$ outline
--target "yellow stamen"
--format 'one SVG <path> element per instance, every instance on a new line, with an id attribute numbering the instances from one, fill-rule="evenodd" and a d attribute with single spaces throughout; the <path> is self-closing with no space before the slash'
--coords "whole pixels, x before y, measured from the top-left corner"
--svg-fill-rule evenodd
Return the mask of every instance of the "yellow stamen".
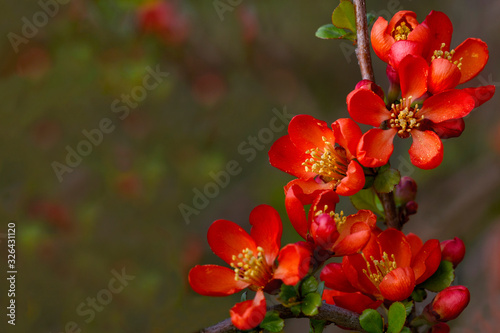
<path id="1" fill-rule="evenodd" d="M 312 157 L 307 159 L 302 164 L 305 168 L 306 172 L 312 172 L 318 174 L 324 182 L 336 181 L 336 185 L 346 176 L 348 161 L 345 150 L 341 147 L 336 147 L 324 137 L 322 138 L 325 145 L 323 148 L 316 148 L 308 150 L 304 152 Z"/>
<path id="2" fill-rule="evenodd" d="M 412 96 L 407 97 L 400 100 L 401 103 L 396 105 L 392 103 L 391 110 L 391 118 L 389 121 L 389 126 L 396 129 L 399 137 L 404 138 L 409 137 L 411 130 L 420 126 L 420 122 L 424 119 L 424 116 L 418 117 L 417 115 L 419 110 L 417 105 L 413 108 L 411 105 Z"/>
<path id="3" fill-rule="evenodd" d="M 395 40 L 395 41 L 406 40 L 407 40 L 409 34 L 412 30 L 411 27 L 406 24 L 407 23 L 403 21 L 397 26 L 393 29 L 392 34 Z"/>
<path id="4" fill-rule="evenodd" d="M 263 287 L 272 279 L 274 267 L 268 265 L 265 259 L 263 247 L 257 247 L 257 253 L 254 255 L 253 251 L 247 248 L 243 250 L 241 254 L 231 256 L 233 261 L 230 265 L 235 270 L 235 281 L 242 281 L 250 284 L 258 288 Z"/>
<path id="5" fill-rule="evenodd" d="M 458 68 L 460 71 L 461 69 L 463 57 L 460 57 L 459 60 L 455 60 L 455 61 L 452 60 L 455 53 L 455 50 L 453 49 L 449 51 L 443 51 L 443 48 L 447 45 L 444 43 L 442 43 L 440 48 L 439 50 L 435 50 L 432 57 L 431 56 L 431 61 L 435 60 L 440 58 L 448 60 L 450 63 L 455 64 Z"/>
<path id="6" fill-rule="evenodd" d="M 382 259 L 380 260 L 375 260 L 373 256 L 370 257 L 370 261 L 367 260 L 363 253 L 362 254 L 363 258 L 367 265 L 367 269 L 363 269 L 363 272 L 377 288 L 382 281 L 385 276 L 393 270 L 397 268 L 397 264 L 396 263 L 394 254 L 392 254 L 390 258 L 386 252 L 383 252 Z M 371 261 L 373 265 L 373 270 L 370 262 Z"/>

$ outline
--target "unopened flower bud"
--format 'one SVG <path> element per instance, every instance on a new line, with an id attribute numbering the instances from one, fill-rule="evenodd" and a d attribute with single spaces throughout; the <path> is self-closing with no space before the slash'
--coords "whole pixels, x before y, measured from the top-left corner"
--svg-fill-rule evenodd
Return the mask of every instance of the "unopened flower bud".
<path id="1" fill-rule="evenodd" d="M 380 97 L 383 99 L 385 98 L 384 92 L 381 87 L 374 83 L 374 82 L 365 79 L 358 82 L 355 88 L 355 90 L 359 89 L 363 89 L 370 90 L 374 92 Z"/>
<path id="2" fill-rule="evenodd" d="M 338 237 L 337 227 L 334 219 L 328 214 L 324 213 L 314 218 L 311 224 L 310 229 L 310 233 L 315 243 L 326 249 L 330 248 L 335 242 Z"/>
<path id="3" fill-rule="evenodd" d="M 397 205 L 398 204 L 404 204 L 415 199 L 417 191 L 417 185 L 415 181 L 411 177 L 407 176 L 403 176 L 400 181 L 396 186 L 394 192 Z"/>
<path id="4" fill-rule="evenodd" d="M 445 323 L 437 323 L 428 330 L 428 333 L 449 333 L 450 331 L 450 327 Z"/>
<path id="5" fill-rule="evenodd" d="M 442 256 L 442 260 L 446 260 L 452 262 L 454 268 L 462 261 L 465 255 L 466 250 L 465 249 L 465 245 L 463 241 L 457 237 L 452 240 L 446 240 L 441 243 Z"/>
<path id="6" fill-rule="evenodd" d="M 424 312 L 426 317 L 431 321 L 436 322 L 445 322 L 457 318 L 460 314 L 467 306 L 470 300 L 470 294 L 468 289 L 463 286 L 452 286 L 446 288 L 437 294 L 432 302 L 426 307 Z"/>
<path id="7" fill-rule="evenodd" d="M 418 205 L 417 202 L 413 201 L 409 201 L 405 206 L 407 214 L 407 215 L 411 215 L 416 214 L 418 209 Z"/>

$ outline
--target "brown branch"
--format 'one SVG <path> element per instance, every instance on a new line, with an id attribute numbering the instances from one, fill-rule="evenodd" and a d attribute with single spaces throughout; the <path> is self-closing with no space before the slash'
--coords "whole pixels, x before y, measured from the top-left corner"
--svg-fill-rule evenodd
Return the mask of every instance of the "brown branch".
<path id="1" fill-rule="evenodd" d="M 403 225 L 402 220 L 401 222 L 399 216 L 397 213 L 396 207 L 394 199 L 394 192 L 384 193 L 377 193 L 383 206 L 385 214 L 385 222 L 387 227 L 394 228 L 401 231 Z"/>
<path id="2" fill-rule="evenodd" d="M 358 63 L 360 68 L 362 79 L 366 79 L 375 82 L 372 65 L 370 51 L 370 46 L 369 41 L 367 20 L 366 15 L 366 4 L 365 0 L 354 0 L 353 2 L 355 7 L 356 17 L 357 39 L 357 43 L 356 54 L 358 59 Z"/>
<path id="3" fill-rule="evenodd" d="M 337 306 L 324 303 L 318 308 L 319 313 L 315 316 L 309 317 L 303 314 L 295 315 L 287 308 L 280 304 L 268 308 L 268 311 L 277 311 L 282 319 L 297 318 L 309 318 L 317 320 L 325 320 L 328 322 L 336 324 L 340 326 L 361 332 L 365 332 L 361 327 L 359 323 L 359 315 L 355 313 Z M 229 318 L 217 324 L 199 331 L 199 333 L 224 333 L 235 332 L 238 330 L 232 325 L 230 317 Z"/>

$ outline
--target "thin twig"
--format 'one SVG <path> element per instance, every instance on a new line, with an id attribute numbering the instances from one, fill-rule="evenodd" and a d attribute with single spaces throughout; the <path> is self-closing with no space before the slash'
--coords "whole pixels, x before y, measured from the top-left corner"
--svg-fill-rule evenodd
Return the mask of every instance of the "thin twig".
<path id="1" fill-rule="evenodd" d="M 367 23 L 366 12 L 366 4 L 365 0 L 354 0 L 353 2 L 355 7 L 356 15 L 357 40 L 357 44 L 356 53 L 361 73 L 362 79 L 370 80 L 375 83 L 372 65 L 370 52 L 370 48 Z"/>
<path id="2" fill-rule="evenodd" d="M 401 222 L 398 213 L 397 215 L 396 207 L 394 199 L 394 195 L 393 191 L 388 193 L 376 193 L 379 197 L 384 208 L 385 216 L 385 222 L 388 228 L 394 228 L 401 231 L 403 225 L 402 220 Z"/>

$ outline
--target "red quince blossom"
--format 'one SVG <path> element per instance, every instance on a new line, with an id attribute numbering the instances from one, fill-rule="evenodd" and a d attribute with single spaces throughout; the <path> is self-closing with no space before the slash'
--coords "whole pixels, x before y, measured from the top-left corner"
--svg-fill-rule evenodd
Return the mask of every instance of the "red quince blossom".
<path id="1" fill-rule="evenodd" d="M 432 302 L 424 309 L 424 316 L 432 322 L 440 321 L 441 322 L 445 322 L 457 318 L 464 309 L 466 308 L 470 301 L 470 291 L 464 286 L 459 285 L 457 286 L 451 286 L 446 288 L 437 294 Z"/>
<path id="2" fill-rule="evenodd" d="M 427 91 L 427 76 L 414 73 L 401 72 L 402 99 L 399 104 L 393 104 L 389 110 L 381 97 L 369 90 L 363 89 L 355 90 L 348 95 L 347 100 L 348 110 L 354 121 L 381 128 L 371 129 L 362 136 L 357 147 L 357 157 L 360 163 L 367 167 L 378 167 L 387 164 L 393 151 L 393 139 L 396 134 L 401 138 L 413 137 L 413 142 L 409 150 L 411 161 L 415 166 L 424 169 L 431 169 L 437 167 L 443 160 L 443 146 L 439 137 L 434 131 L 436 125 L 450 120 L 462 118 L 468 114 L 475 106 L 475 101 L 468 93 L 454 89 L 445 91 L 430 97 L 424 101 L 421 109 L 411 101 L 420 97 Z"/>
<path id="3" fill-rule="evenodd" d="M 360 253 L 343 257 L 342 265 L 335 263 L 329 264 L 323 268 L 320 279 L 324 281 L 326 286 L 332 289 L 346 293 L 353 293 L 352 297 L 360 297 L 355 294 L 359 292 L 370 297 L 374 301 L 378 300 L 401 301 L 409 297 L 417 284 L 421 283 L 430 277 L 437 269 L 441 260 L 441 254 L 439 240 L 431 239 L 424 244 L 419 237 L 413 234 L 406 236 L 401 232 L 393 228 L 389 228 L 379 234 L 373 233 L 371 239 Z M 338 303 L 334 296 L 334 301 Z"/>
<path id="4" fill-rule="evenodd" d="M 330 190 L 324 191 L 317 194 L 305 194 L 300 186 L 294 184 L 287 190 L 285 202 L 286 207 L 289 218 L 296 231 L 315 248 L 327 250 L 331 256 L 342 256 L 355 253 L 361 250 L 370 239 L 372 230 L 376 227 L 376 216 L 370 210 L 360 210 L 358 213 L 344 217 L 343 212 L 335 213 L 335 209 L 336 205 L 339 201 L 338 195 L 334 192 Z M 304 206 L 311 204 L 307 218 Z"/>
<path id="5" fill-rule="evenodd" d="M 460 238 L 456 237 L 452 240 L 448 240 L 441 242 L 442 260 L 446 260 L 452 262 L 455 269 L 463 259 L 466 251 L 464 242 Z"/>
<path id="6" fill-rule="evenodd" d="M 311 193 L 317 190 L 333 189 L 340 195 L 349 196 L 354 194 L 363 188 L 365 181 L 364 173 L 360 164 L 356 160 L 356 148 L 362 133 L 358 125 L 348 118 L 343 118 L 335 121 L 330 129 L 325 122 L 308 115 L 298 115 L 291 119 L 288 129 L 289 134 L 280 138 L 274 143 L 269 152 L 270 165 L 299 178 L 290 182 L 285 189 L 285 192 L 293 183 L 301 186 L 306 192 Z"/>

